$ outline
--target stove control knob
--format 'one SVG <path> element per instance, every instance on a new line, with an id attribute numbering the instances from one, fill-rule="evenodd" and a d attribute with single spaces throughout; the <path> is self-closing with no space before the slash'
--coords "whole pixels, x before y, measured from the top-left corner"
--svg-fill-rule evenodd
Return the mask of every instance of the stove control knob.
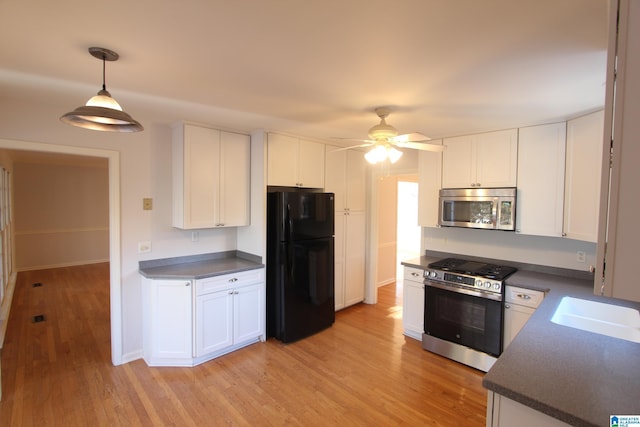
<path id="1" fill-rule="evenodd" d="M 487 282 L 484 283 L 485 287 L 487 288 L 491 288 L 491 283 L 487 281 Z"/>
<path id="2" fill-rule="evenodd" d="M 436 278 L 437 276 L 437 272 L 433 271 L 432 271 L 429 273 L 431 277 Z"/>
<path id="3" fill-rule="evenodd" d="M 493 287 L 494 287 L 495 290 L 500 290 L 500 283 L 495 283 Z"/>
<path id="4" fill-rule="evenodd" d="M 482 287 L 483 285 L 482 281 L 480 280 L 476 280 L 475 283 L 476 287 Z"/>

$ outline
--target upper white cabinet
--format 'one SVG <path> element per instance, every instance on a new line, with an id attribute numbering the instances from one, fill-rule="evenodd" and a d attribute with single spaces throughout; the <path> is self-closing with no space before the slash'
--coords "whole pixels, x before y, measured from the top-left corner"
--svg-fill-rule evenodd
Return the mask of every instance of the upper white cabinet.
<path id="1" fill-rule="evenodd" d="M 188 229 L 240 226 L 249 225 L 250 191 L 250 136 L 227 132 L 205 127 L 183 123 L 173 126 L 173 227 Z"/>
<path id="2" fill-rule="evenodd" d="M 269 133 L 267 147 L 267 185 L 274 186 L 279 186 L 313 188 L 324 188 L 325 158 L 325 149 L 324 144 L 279 134 Z"/>
<path id="3" fill-rule="evenodd" d="M 566 122 L 528 127 L 519 129 L 517 185 L 516 233 L 532 235 L 560 237 L 563 233 L 564 178 L 565 168 L 565 154 Z"/>
<path id="4" fill-rule="evenodd" d="M 595 288 L 596 293 L 627 300 L 640 301 L 640 284 L 637 279 L 637 247 L 640 240 L 640 229 L 637 218 L 640 211 L 640 200 L 638 189 L 640 181 L 640 144 L 637 139 L 640 134 L 640 99 L 638 95 L 640 86 L 640 5 L 639 1 L 620 0 L 618 12 L 616 2 L 610 2 L 610 38 L 608 64 L 606 108 L 607 114 L 606 135 L 613 135 L 610 193 L 605 192 L 608 187 L 609 169 L 605 169 L 602 174 L 602 182 L 603 194 L 600 211 L 602 216 L 598 242 L 598 262 L 596 269 L 600 277 L 596 279 Z M 619 15 L 619 27 L 614 21 Z M 605 165 L 608 156 L 604 155 Z M 609 148 L 608 143 L 604 152 Z M 617 70 L 613 69 L 617 63 Z"/>
<path id="5" fill-rule="evenodd" d="M 442 188 L 495 187 L 516 187 L 516 181 L 518 141 L 517 136 L 517 129 L 506 130 L 444 139 L 445 149 L 442 156 L 443 160 Z"/>
<path id="6" fill-rule="evenodd" d="M 364 300 L 365 280 L 366 236 L 366 163 L 362 152 L 349 150 L 335 151 L 341 147 L 326 145 L 326 174 L 325 191 L 335 193 L 335 305 L 336 311 Z"/>
<path id="7" fill-rule="evenodd" d="M 418 197 L 419 201 L 418 210 L 418 222 L 421 227 L 438 227 L 438 215 L 439 191 L 441 187 L 442 179 L 442 152 L 419 151 L 419 180 Z M 431 140 L 431 144 L 442 144 L 442 140 Z"/>
<path id="8" fill-rule="evenodd" d="M 603 155 L 604 129 L 604 111 L 600 111 L 567 121 L 565 188 L 564 217 L 564 235 L 569 238 L 583 241 L 596 242 L 597 239 Z"/>

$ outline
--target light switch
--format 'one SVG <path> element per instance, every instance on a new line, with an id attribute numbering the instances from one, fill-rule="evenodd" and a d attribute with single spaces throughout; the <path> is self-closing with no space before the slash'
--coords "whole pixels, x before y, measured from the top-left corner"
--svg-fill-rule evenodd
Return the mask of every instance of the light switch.
<path id="1" fill-rule="evenodd" d="M 143 198 L 143 210 L 152 210 L 152 204 L 153 206 L 152 198 Z"/>

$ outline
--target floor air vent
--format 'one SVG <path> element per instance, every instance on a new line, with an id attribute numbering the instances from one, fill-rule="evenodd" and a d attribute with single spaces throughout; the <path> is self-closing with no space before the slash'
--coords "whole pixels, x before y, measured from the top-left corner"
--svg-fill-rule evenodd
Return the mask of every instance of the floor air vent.
<path id="1" fill-rule="evenodd" d="M 46 320 L 44 315 L 42 314 L 40 315 L 36 315 L 32 317 L 32 319 L 33 323 L 37 323 L 42 322 Z"/>

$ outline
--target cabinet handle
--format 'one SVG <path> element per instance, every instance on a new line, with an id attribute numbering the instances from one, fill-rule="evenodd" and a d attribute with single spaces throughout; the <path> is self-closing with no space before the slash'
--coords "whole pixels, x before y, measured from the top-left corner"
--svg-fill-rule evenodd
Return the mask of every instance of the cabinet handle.
<path id="1" fill-rule="evenodd" d="M 527 294 L 517 294 L 517 297 L 522 299 L 527 300 L 531 299 L 531 296 Z"/>
<path id="2" fill-rule="evenodd" d="M 232 290 L 228 291 L 229 296 L 230 295 L 233 295 L 234 291 Z"/>
<path id="3" fill-rule="evenodd" d="M 508 309 L 512 307 L 508 304 L 505 304 L 504 307 L 506 309 Z"/>
<path id="4" fill-rule="evenodd" d="M 421 275 L 417 273 L 413 272 L 410 274 L 415 277 L 420 277 Z"/>
<path id="5" fill-rule="evenodd" d="M 235 295 L 239 294 L 239 290 L 238 292 L 237 290 L 233 292 Z"/>
<path id="6" fill-rule="evenodd" d="M 229 279 L 228 282 L 237 282 L 238 280 L 238 279 L 234 277 L 234 278 Z"/>
<path id="7" fill-rule="evenodd" d="M 191 283 L 190 282 L 186 282 L 185 285 L 186 287 L 190 286 Z"/>

